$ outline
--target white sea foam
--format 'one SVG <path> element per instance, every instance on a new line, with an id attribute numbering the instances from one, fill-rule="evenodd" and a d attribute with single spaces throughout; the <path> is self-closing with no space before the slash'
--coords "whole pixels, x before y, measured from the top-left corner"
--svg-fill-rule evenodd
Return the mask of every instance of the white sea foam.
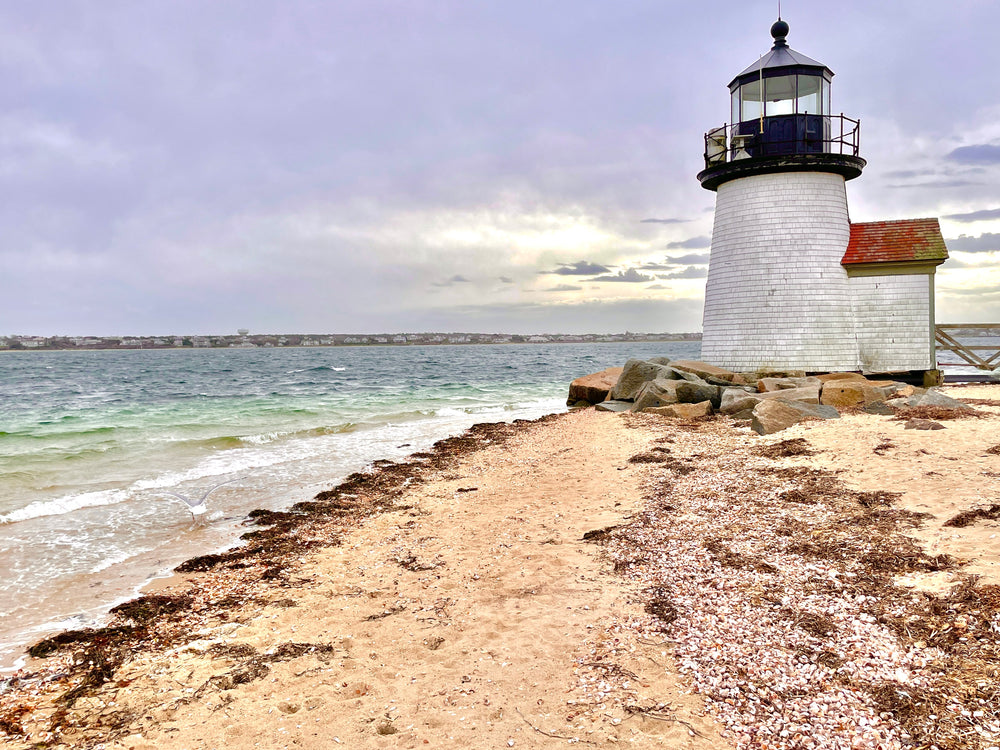
<path id="1" fill-rule="evenodd" d="M 132 496 L 129 492 L 121 490 L 105 490 L 71 495 L 50 500 L 34 502 L 24 507 L 0 516 L 0 525 L 13 523 L 47 516 L 63 514 L 90 507 L 113 505 L 126 501 Z"/>

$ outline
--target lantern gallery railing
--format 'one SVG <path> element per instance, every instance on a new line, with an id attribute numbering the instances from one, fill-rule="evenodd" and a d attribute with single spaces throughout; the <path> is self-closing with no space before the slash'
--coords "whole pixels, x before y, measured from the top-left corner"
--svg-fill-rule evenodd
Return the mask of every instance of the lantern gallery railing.
<path id="1" fill-rule="evenodd" d="M 836 154 L 858 157 L 860 147 L 860 121 L 841 115 L 790 114 L 764 117 L 717 128 L 705 134 L 705 163 L 707 167 L 742 159 L 811 154 Z"/>

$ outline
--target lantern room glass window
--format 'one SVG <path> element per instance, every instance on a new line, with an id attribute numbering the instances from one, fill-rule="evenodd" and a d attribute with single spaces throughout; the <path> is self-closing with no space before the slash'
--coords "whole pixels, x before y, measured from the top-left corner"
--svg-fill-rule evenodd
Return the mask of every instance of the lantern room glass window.
<path id="1" fill-rule="evenodd" d="M 765 116 L 794 114 L 795 110 L 796 88 L 796 76 L 789 75 L 764 79 L 765 97 Z"/>
<path id="2" fill-rule="evenodd" d="M 744 122 L 764 116 L 774 116 L 795 114 L 827 115 L 831 112 L 830 97 L 830 82 L 823 76 L 791 74 L 747 81 L 732 92 L 732 122 Z M 761 90 L 763 83 L 763 97 Z"/>
<path id="3" fill-rule="evenodd" d="M 797 90 L 796 113 L 821 114 L 828 113 L 822 106 L 822 87 L 823 79 L 818 76 L 798 75 L 797 80 Z"/>
<path id="4" fill-rule="evenodd" d="M 760 81 L 756 80 L 742 85 L 738 88 L 741 108 L 739 121 L 745 121 L 755 119 L 761 116 L 763 111 L 762 102 Z"/>

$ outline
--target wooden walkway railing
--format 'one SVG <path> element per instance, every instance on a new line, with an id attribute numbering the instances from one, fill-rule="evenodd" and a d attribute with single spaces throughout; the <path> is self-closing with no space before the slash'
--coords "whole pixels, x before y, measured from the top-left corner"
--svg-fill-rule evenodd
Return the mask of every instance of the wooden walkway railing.
<path id="1" fill-rule="evenodd" d="M 935 338 L 938 351 L 951 351 L 963 362 L 938 362 L 939 367 L 971 366 L 984 370 L 992 370 L 1000 366 L 1000 324 L 940 324 L 935 326 Z M 984 337 L 990 337 L 996 343 L 984 344 L 970 343 Z M 959 341 L 960 337 L 966 341 Z"/>

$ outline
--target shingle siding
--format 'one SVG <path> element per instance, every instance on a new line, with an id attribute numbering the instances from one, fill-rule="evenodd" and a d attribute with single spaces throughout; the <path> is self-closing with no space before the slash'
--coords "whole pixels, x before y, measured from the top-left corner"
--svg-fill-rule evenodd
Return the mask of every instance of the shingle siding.
<path id="1" fill-rule="evenodd" d="M 749 370 L 767 366 L 812 370 L 849 370 L 858 368 L 858 352 L 848 278 L 840 263 L 848 244 L 850 232 L 844 177 L 828 173 L 786 173 L 750 176 L 725 183 L 718 188 L 714 230 L 703 322 L 702 358 L 730 369 Z"/>
<path id="2" fill-rule="evenodd" d="M 859 276 L 850 278 L 861 365 L 865 371 L 878 372 L 930 369 L 937 367 L 932 329 L 933 274 L 909 274 L 905 275 Z"/>

